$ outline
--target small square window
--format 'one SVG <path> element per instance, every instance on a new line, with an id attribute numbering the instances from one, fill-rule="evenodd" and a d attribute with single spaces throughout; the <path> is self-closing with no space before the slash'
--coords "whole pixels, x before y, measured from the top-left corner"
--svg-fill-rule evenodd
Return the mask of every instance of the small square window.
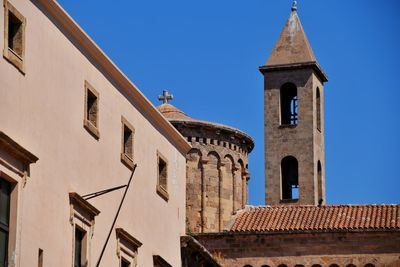
<path id="1" fill-rule="evenodd" d="M 99 104 L 99 94 L 86 80 L 85 82 L 85 99 L 84 126 L 97 140 L 100 136 L 99 133 L 98 124 L 99 112 L 98 108 Z"/>
<path id="2" fill-rule="evenodd" d="M 20 71 L 24 73 L 24 63 L 23 63 L 25 51 L 25 31 L 26 19 L 18 12 L 14 6 L 13 6 L 7 1 L 5 4 L 5 17 L 4 40 L 4 48 L 3 53 L 4 57 L 20 70 Z"/>
<path id="3" fill-rule="evenodd" d="M 157 193 L 166 200 L 168 200 L 169 196 L 168 191 L 168 170 L 167 161 L 158 151 L 157 156 Z"/>
<path id="4" fill-rule="evenodd" d="M 121 161 L 128 167 L 132 169 L 134 165 L 133 160 L 134 148 L 133 150 L 134 129 L 132 125 L 123 117 L 122 118 L 122 136 L 121 157 Z"/>

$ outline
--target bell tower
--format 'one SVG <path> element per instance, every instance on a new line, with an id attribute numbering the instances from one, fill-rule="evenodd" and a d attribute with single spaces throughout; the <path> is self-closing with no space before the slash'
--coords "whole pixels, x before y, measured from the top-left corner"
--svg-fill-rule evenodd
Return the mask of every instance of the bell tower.
<path id="1" fill-rule="evenodd" d="M 324 147 L 324 103 L 323 99 L 324 91 L 323 83 L 327 81 L 327 77 L 318 63 L 308 41 L 297 13 L 296 1 L 294 0 L 290 16 L 266 64 L 259 68 L 264 77 L 264 120 L 266 191 L 266 205 L 316 205 L 325 203 L 325 170 Z"/>

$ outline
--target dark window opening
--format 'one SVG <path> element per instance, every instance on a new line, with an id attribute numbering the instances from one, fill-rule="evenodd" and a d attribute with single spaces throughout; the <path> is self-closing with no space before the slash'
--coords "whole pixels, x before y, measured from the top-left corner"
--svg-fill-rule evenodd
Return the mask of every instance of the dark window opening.
<path id="1" fill-rule="evenodd" d="M 75 228 L 75 243 L 74 262 L 74 267 L 81 267 L 85 266 L 84 257 L 85 253 L 84 248 L 85 250 L 84 238 L 85 240 L 85 232 L 79 229 L 80 228 Z"/>
<path id="2" fill-rule="evenodd" d="M 13 13 L 9 12 L 8 17 L 8 46 L 10 50 L 11 50 L 20 57 L 22 57 L 23 53 L 23 25 L 22 21 L 17 18 Z"/>
<path id="3" fill-rule="evenodd" d="M 10 202 L 11 184 L 8 182 L 0 178 L 0 266 L 3 267 L 8 266 L 8 250 L 9 228 L 10 206 Z"/>
<path id="4" fill-rule="evenodd" d="M 322 193 L 323 188 L 322 181 L 322 166 L 320 161 L 318 161 L 317 166 L 317 173 L 318 191 L 318 200 L 320 205 L 321 205 L 325 202 L 324 201 Z"/>
<path id="5" fill-rule="evenodd" d="M 163 159 L 159 157 L 158 164 L 158 173 L 159 183 L 160 187 L 162 187 L 166 192 L 167 190 L 167 164 Z"/>
<path id="6" fill-rule="evenodd" d="M 124 137 L 123 144 L 124 142 L 123 152 L 125 155 L 131 159 L 133 159 L 133 131 L 130 129 L 125 125 L 124 126 Z"/>
<path id="7" fill-rule="evenodd" d="M 317 128 L 320 132 L 321 130 L 321 101 L 320 92 L 319 88 L 317 88 L 316 95 L 317 117 Z"/>
<path id="8" fill-rule="evenodd" d="M 121 258 L 121 267 L 130 267 L 131 266 L 129 262 L 123 258 Z"/>
<path id="9" fill-rule="evenodd" d="M 86 119 L 96 127 L 97 127 L 98 108 L 98 99 L 96 95 L 88 89 L 87 92 L 87 102 Z"/>
<path id="10" fill-rule="evenodd" d="M 281 162 L 282 187 L 282 200 L 298 199 L 299 198 L 299 194 L 298 171 L 298 163 L 297 159 L 292 156 L 288 156 L 284 158 L 283 158 Z"/>
<path id="11" fill-rule="evenodd" d="M 291 83 L 285 83 L 281 88 L 280 92 L 281 118 L 281 124 L 284 125 L 297 125 L 298 123 L 298 102 L 297 89 L 295 85 Z"/>

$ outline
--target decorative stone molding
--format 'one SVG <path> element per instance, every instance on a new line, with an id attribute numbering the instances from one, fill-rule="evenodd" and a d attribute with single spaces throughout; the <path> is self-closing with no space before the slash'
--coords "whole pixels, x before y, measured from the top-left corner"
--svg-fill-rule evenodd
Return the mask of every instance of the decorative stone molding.
<path id="1" fill-rule="evenodd" d="M 80 195 L 75 192 L 70 192 L 69 195 L 71 209 L 70 220 L 71 224 L 73 224 L 74 220 L 74 218 L 78 218 L 89 225 L 92 226 L 94 225 L 94 219 L 99 213 L 100 215 L 100 211 L 93 206 L 87 201 L 80 196 Z"/>
<path id="2" fill-rule="evenodd" d="M 0 149 L 3 149 L 20 161 L 28 165 L 32 163 L 36 163 L 39 158 L 30 152 L 20 145 L 7 135 L 4 132 L 0 131 Z"/>
<path id="3" fill-rule="evenodd" d="M 142 243 L 135 238 L 122 228 L 116 228 L 115 231 L 116 231 L 117 243 L 117 255 L 120 261 L 124 260 L 129 262 L 131 267 L 136 267 L 137 265 L 138 248 L 142 246 Z"/>

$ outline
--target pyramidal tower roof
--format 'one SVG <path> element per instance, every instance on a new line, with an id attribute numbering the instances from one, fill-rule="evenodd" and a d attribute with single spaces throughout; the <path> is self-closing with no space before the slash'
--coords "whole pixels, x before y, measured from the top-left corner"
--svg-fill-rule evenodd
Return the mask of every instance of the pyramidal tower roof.
<path id="1" fill-rule="evenodd" d="M 316 59 L 302 26 L 298 15 L 296 9 L 292 8 L 292 11 L 280 36 L 266 64 L 267 66 L 276 65 L 291 64 L 307 62 L 316 62 Z"/>
<path id="2" fill-rule="evenodd" d="M 327 81 L 327 77 L 318 64 L 316 58 L 302 26 L 297 11 L 296 1 L 294 0 L 291 14 L 284 27 L 277 42 L 270 55 L 265 65 L 260 68 L 261 72 L 265 71 L 291 67 L 307 67 L 305 66 L 313 67 L 321 77 L 323 81 Z"/>

